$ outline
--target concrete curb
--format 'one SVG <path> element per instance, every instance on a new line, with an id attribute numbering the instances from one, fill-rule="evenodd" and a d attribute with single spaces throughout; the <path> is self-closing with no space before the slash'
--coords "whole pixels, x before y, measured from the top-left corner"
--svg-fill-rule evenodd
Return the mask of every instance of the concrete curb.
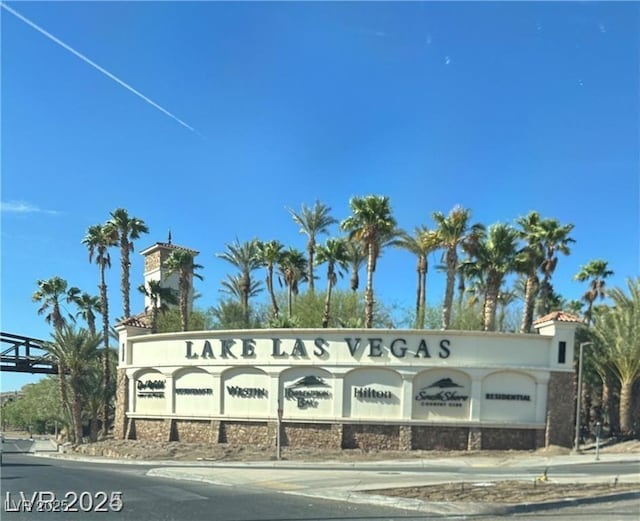
<path id="1" fill-rule="evenodd" d="M 72 461 L 99 463 L 149 466 L 160 466 L 242 468 L 315 469 L 338 470 L 343 469 L 354 470 L 359 468 L 364 469 L 379 466 L 390 466 L 406 467 L 407 472 L 414 468 L 422 469 L 434 466 L 502 468 L 507 467 L 517 469 L 521 467 L 547 467 L 552 468 L 556 466 L 585 463 L 597 463 L 593 460 L 583 461 L 579 459 L 563 460 L 557 457 L 546 461 L 535 459 L 510 460 L 507 465 L 505 461 L 498 460 L 465 458 L 460 460 L 455 458 L 431 460 L 387 460 L 350 462 L 328 461 L 233 461 L 199 460 L 192 461 L 174 460 L 119 459 L 102 456 L 91 456 L 62 453 L 52 451 L 48 453 L 32 453 L 37 456 L 64 459 Z M 635 455 L 631 457 L 623 458 L 600 459 L 600 463 L 614 464 L 633 463 L 640 464 L 640 455 Z"/>

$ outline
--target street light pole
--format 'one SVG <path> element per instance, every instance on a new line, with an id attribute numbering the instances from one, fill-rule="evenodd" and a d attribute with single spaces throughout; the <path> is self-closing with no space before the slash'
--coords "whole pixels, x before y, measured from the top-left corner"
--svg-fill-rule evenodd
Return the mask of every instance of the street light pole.
<path id="1" fill-rule="evenodd" d="M 583 363 L 583 348 L 586 346 L 592 346 L 593 342 L 583 342 L 579 344 L 579 356 L 578 379 L 576 403 L 576 424 L 575 431 L 574 452 L 579 454 L 580 426 L 581 428 L 581 403 L 582 385 Z"/>

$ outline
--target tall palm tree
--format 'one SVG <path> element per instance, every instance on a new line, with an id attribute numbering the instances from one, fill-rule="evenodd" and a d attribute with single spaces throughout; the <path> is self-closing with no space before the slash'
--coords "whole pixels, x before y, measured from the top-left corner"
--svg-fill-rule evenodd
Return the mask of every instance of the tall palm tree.
<path id="1" fill-rule="evenodd" d="M 125 208 L 118 208 L 111 213 L 111 218 L 106 224 L 117 237 L 120 246 L 121 264 L 121 289 L 123 301 L 123 308 L 124 318 L 130 317 L 130 254 L 134 249 L 133 241 L 138 239 L 141 234 L 149 233 L 149 229 L 142 219 L 129 215 Z"/>
<path id="2" fill-rule="evenodd" d="M 538 313 L 543 315 L 551 311 L 552 303 L 554 292 L 551 279 L 558 262 L 558 252 L 566 255 L 570 254 L 570 250 L 569 245 L 575 241 L 569 235 L 574 226 L 573 224 L 561 225 L 557 219 L 545 219 L 540 222 L 540 232 L 543 251 L 543 259 L 539 269 L 543 277 L 540 288 L 540 299 Z"/>
<path id="3" fill-rule="evenodd" d="M 607 355 L 612 370 L 620 384 L 620 427 L 623 434 L 629 434 L 633 431 L 632 418 L 632 401 L 633 387 L 640 377 L 640 278 L 627 279 L 628 294 L 618 287 L 607 292 L 614 305 L 610 307 L 604 307 L 597 313 L 594 328 L 594 332 L 598 341 L 602 346 Z"/>
<path id="4" fill-rule="evenodd" d="M 484 240 L 480 240 L 477 245 L 472 262 L 476 265 L 477 269 L 484 274 L 485 287 L 483 321 L 485 331 L 494 331 L 497 306 L 500 289 L 507 274 L 515 270 L 515 259 L 517 251 L 518 232 L 509 225 L 502 223 L 496 223 L 489 227 Z"/>
<path id="5" fill-rule="evenodd" d="M 280 273 L 288 292 L 288 316 L 292 317 L 293 295 L 297 296 L 299 291 L 299 284 L 306 281 L 307 277 L 307 260 L 302 252 L 292 247 L 284 251 L 281 256 L 278 265 Z"/>
<path id="6" fill-rule="evenodd" d="M 37 281 L 38 288 L 32 296 L 32 300 L 42 304 L 38 311 L 39 315 L 46 313 L 45 320 L 47 323 L 52 324 L 55 330 L 59 330 L 66 324 L 66 320 L 61 310 L 61 306 L 63 302 L 70 303 L 76 303 L 80 289 L 73 287 L 69 288 L 66 280 L 57 276 L 45 280 L 43 279 Z"/>
<path id="7" fill-rule="evenodd" d="M 300 233 L 307 235 L 308 239 L 307 243 L 308 269 L 307 277 L 309 286 L 309 292 L 314 293 L 314 276 L 313 272 L 314 266 L 314 258 L 316 247 L 316 236 L 323 233 L 327 234 L 331 225 L 339 222 L 330 215 L 331 208 L 320 202 L 316 201 L 313 207 L 308 207 L 303 203 L 299 213 L 289 209 L 288 210 L 294 220 L 300 227 Z"/>
<path id="8" fill-rule="evenodd" d="M 418 329 L 424 329 L 427 289 L 428 254 L 436 250 L 439 244 L 437 234 L 423 225 L 415 228 L 414 235 L 401 231 L 399 236 L 393 243 L 393 245 L 400 247 L 416 255 L 417 259 L 417 281 L 416 314 L 415 327 Z"/>
<path id="9" fill-rule="evenodd" d="M 253 281 L 250 274 L 261 266 L 259 255 L 258 245 L 259 241 L 255 239 L 241 243 L 236 237 L 235 243 L 225 245 L 226 251 L 215 256 L 228 262 L 240 270 L 241 282 L 240 288 L 241 292 L 241 302 L 247 327 L 249 323 L 249 300 Z"/>
<path id="10" fill-rule="evenodd" d="M 117 244 L 117 235 L 111 227 L 98 224 L 89 227 L 85 236 L 82 242 L 89 250 L 89 262 L 91 263 L 94 259 L 99 268 L 100 280 L 99 288 L 100 292 L 101 307 L 100 312 L 102 316 L 103 324 L 103 328 L 102 335 L 104 344 L 103 361 L 103 388 L 104 396 L 103 419 L 103 433 L 106 435 L 108 431 L 110 396 L 108 396 L 108 390 L 110 387 L 110 367 L 108 358 L 109 340 L 109 313 L 107 287 L 105 277 L 106 268 L 111 268 L 111 258 L 108 250 Z"/>
<path id="11" fill-rule="evenodd" d="M 444 249 L 444 259 L 447 271 L 445 295 L 442 313 L 442 329 L 448 329 L 450 325 L 456 272 L 458 268 L 458 250 L 464 242 L 472 244 L 483 229 L 483 225 L 477 224 L 469 225 L 471 214 L 469 209 L 456 206 L 446 216 L 440 212 L 433 212 L 432 217 L 436 224 L 436 230 L 440 244 L 440 248 Z"/>
<path id="12" fill-rule="evenodd" d="M 342 276 L 342 272 L 348 269 L 348 255 L 346 243 L 345 239 L 335 239 L 329 238 L 324 245 L 319 245 L 317 249 L 316 265 L 327 263 L 327 288 L 324 307 L 322 323 L 322 328 L 327 328 L 329 323 L 332 291 L 337 282 L 338 276 Z"/>
<path id="13" fill-rule="evenodd" d="M 532 326 L 534 315 L 535 302 L 540 286 L 540 281 L 538 275 L 538 270 L 544 259 L 544 252 L 542 240 L 542 235 L 541 220 L 539 213 L 535 211 L 531 211 L 526 216 L 517 218 L 516 222 L 519 227 L 518 234 L 520 239 L 524 240 L 524 245 L 520 250 L 516 259 L 517 265 L 517 271 L 525 276 L 523 314 L 520 329 L 520 333 L 530 333 Z"/>
<path id="14" fill-rule="evenodd" d="M 371 328 L 373 324 L 374 293 L 373 288 L 373 276 L 379 256 L 384 245 L 397 235 L 396 221 L 393 217 L 388 196 L 369 195 L 362 197 L 353 197 L 350 201 L 351 215 L 341 222 L 341 229 L 349 233 L 349 240 L 359 242 L 367 252 L 367 287 L 365 293 L 365 327 Z"/>
<path id="15" fill-rule="evenodd" d="M 605 297 L 605 279 L 614 274 L 613 270 L 609 270 L 607 261 L 601 260 L 592 260 L 586 265 L 581 267 L 580 271 L 576 274 L 574 278 L 581 282 L 589 281 L 589 287 L 581 299 L 587 304 L 587 310 L 585 313 L 585 317 L 590 324 L 592 320 L 592 311 L 594 302 L 599 298 L 602 299 Z"/>
<path id="16" fill-rule="evenodd" d="M 96 326 L 95 322 L 96 318 L 96 313 L 100 313 L 101 303 L 100 298 L 89 294 L 84 291 L 77 299 L 76 304 L 79 310 L 75 316 L 80 317 L 86 322 L 90 334 L 95 335 L 96 333 Z"/>
<path id="17" fill-rule="evenodd" d="M 150 312 L 151 318 L 151 333 L 157 333 L 158 314 L 168 312 L 169 306 L 178 304 L 178 298 L 177 293 L 173 288 L 163 287 L 161 282 L 156 280 L 149 280 L 146 285 L 142 284 L 137 289 L 151 301 L 151 308 Z"/>
<path id="18" fill-rule="evenodd" d="M 82 444 L 82 376 L 92 362 L 97 358 L 99 353 L 98 349 L 101 339 L 99 335 L 90 333 L 84 329 L 75 330 L 67 325 L 53 332 L 53 341 L 46 344 L 49 351 L 54 357 L 58 363 L 60 379 L 67 379 L 72 396 L 70 402 L 68 396 L 63 397 L 70 406 L 74 431 L 75 444 Z"/>
<path id="19" fill-rule="evenodd" d="M 272 306 L 273 316 L 276 320 L 278 318 L 279 312 L 277 301 L 275 295 L 273 284 L 273 275 L 274 267 L 278 265 L 284 246 L 276 240 L 266 242 L 258 241 L 257 246 L 257 258 L 261 265 L 265 267 L 267 271 L 266 280 L 266 284 L 270 297 Z"/>
<path id="20" fill-rule="evenodd" d="M 178 274 L 178 282 L 179 304 L 181 320 L 181 327 L 182 331 L 187 331 L 188 325 L 189 303 L 189 296 L 191 289 L 193 277 L 202 280 L 202 276 L 195 271 L 200 268 L 201 270 L 202 266 L 194 262 L 194 255 L 191 251 L 183 249 L 175 249 L 167 258 L 164 263 L 164 266 L 167 271 L 167 277 L 174 273 Z"/>

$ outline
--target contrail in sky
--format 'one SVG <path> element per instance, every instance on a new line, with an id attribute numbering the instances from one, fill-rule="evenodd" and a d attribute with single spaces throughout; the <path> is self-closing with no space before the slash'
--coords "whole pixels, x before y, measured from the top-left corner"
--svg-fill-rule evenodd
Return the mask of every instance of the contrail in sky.
<path id="1" fill-rule="evenodd" d="M 201 134 L 188 124 L 141 93 L 117 77 L 82 54 L 71 47 L 36 24 L 13 9 L 7 6 L 4 2 L 0 2 L 0 6 L 19 19 L 48 38 L 73 54 L 99 71 L 117 83 L 177 122 L 191 131 L 202 136 Z"/>

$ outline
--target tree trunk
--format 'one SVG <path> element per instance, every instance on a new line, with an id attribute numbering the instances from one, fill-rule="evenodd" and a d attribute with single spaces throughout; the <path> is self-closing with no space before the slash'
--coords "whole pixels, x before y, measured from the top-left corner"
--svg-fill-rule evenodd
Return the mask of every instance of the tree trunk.
<path id="1" fill-rule="evenodd" d="M 603 385 L 603 400 L 605 400 L 607 410 L 609 419 L 609 428 L 612 435 L 618 435 L 620 432 L 620 424 L 618 386 L 618 382 L 612 375 L 608 375 L 606 381 Z"/>
<path id="2" fill-rule="evenodd" d="M 314 281 L 313 265 L 315 249 L 315 241 L 311 238 L 310 238 L 307 249 L 309 262 L 308 265 L 308 275 L 309 279 L 308 284 L 309 293 L 313 294 L 315 290 Z"/>
<path id="3" fill-rule="evenodd" d="M 180 303 L 181 323 L 181 327 L 182 331 L 187 331 L 188 327 L 188 295 L 189 287 L 186 273 L 181 273 L 179 282 L 180 294 Z"/>
<path id="4" fill-rule="evenodd" d="M 92 416 L 90 420 L 90 441 L 95 443 L 98 439 L 99 424 L 98 423 L 99 421 L 97 417 L 93 416 Z"/>
<path id="5" fill-rule="evenodd" d="M 129 257 L 130 245 L 125 233 L 121 238 L 121 291 L 123 299 L 123 311 L 125 319 L 130 317 L 130 301 L 129 297 L 130 293 L 130 276 L 129 272 L 130 268 L 130 262 Z"/>
<path id="6" fill-rule="evenodd" d="M 487 285 L 484 309 L 484 331 L 495 331 L 495 323 L 497 299 L 501 281 L 491 280 L 490 276 Z"/>
<path id="7" fill-rule="evenodd" d="M 269 264 L 268 269 L 267 277 L 266 281 L 271 300 L 274 318 L 278 319 L 279 311 L 274 291 L 273 286 L 273 266 Z"/>
<path id="8" fill-rule="evenodd" d="M 327 292 L 325 300 L 323 317 L 322 324 L 323 329 L 328 327 L 330 315 L 330 304 L 332 292 L 333 282 L 333 268 L 330 263 L 327 273 L 327 278 L 328 282 L 327 287 Z"/>
<path id="9" fill-rule="evenodd" d="M 454 247 L 448 249 L 446 255 L 447 274 L 446 281 L 445 299 L 444 300 L 442 314 L 442 329 L 448 329 L 450 325 L 455 281 L 455 277 L 457 266 L 457 255 L 456 248 Z"/>
<path id="10" fill-rule="evenodd" d="M 427 267 L 426 269 L 427 262 L 426 255 L 420 255 L 418 260 L 417 273 L 418 274 L 417 289 L 416 316 L 416 320 L 415 327 L 418 329 L 424 329 L 424 325 L 426 301 L 426 279 Z"/>
<path id="11" fill-rule="evenodd" d="M 58 366 L 59 386 L 62 408 L 65 419 L 73 421 L 73 416 L 72 412 L 71 405 L 68 398 L 66 377 L 64 363 L 60 360 L 58 360 Z M 69 426 L 71 425 L 67 424 L 67 429 L 69 433 Z"/>
<path id="12" fill-rule="evenodd" d="M 72 411 L 73 409 L 73 425 L 75 441 L 75 445 L 81 445 L 83 442 L 82 413 L 81 402 L 81 394 L 79 388 L 79 384 L 77 381 L 77 377 L 71 378 L 70 385 L 72 390 L 73 398 Z"/>
<path id="13" fill-rule="evenodd" d="M 620 416 L 620 429 L 622 434 L 626 436 L 632 434 L 632 396 L 633 380 L 624 380 L 620 382 L 621 387 L 620 394 L 620 402 L 619 406 Z"/>
<path id="14" fill-rule="evenodd" d="M 105 280 L 105 265 L 101 263 L 100 268 L 101 285 L 100 283 L 101 305 L 101 312 L 103 316 L 103 340 L 104 344 L 103 361 L 103 434 L 106 436 L 108 432 L 109 422 L 109 414 L 110 398 L 109 394 L 110 382 L 110 369 L 108 353 L 109 345 L 109 322 L 108 305 L 107 288 Z"/>
<path id="15" fill-rule="evenodd" d="M 525 288 L 524 307 L 522 320 L 520 330 L 521 333 L 530 333 L 533 321 L 535 303 L 535 299 L 539 289 L 539 279 L 535 273 L 530 273 L 527 277 Z"/>
<path id="16" fill-rule="evenodd" d="M 365 328 L 372 328 L 373 322 L 373 308 L 374 304 L 373 293 L 373 274 L 375 258 L 374 257 L 374 249 L 373 244 L 369 243 L 368 246 L 367 281 L 367 287 L 365 293 Z"/>

